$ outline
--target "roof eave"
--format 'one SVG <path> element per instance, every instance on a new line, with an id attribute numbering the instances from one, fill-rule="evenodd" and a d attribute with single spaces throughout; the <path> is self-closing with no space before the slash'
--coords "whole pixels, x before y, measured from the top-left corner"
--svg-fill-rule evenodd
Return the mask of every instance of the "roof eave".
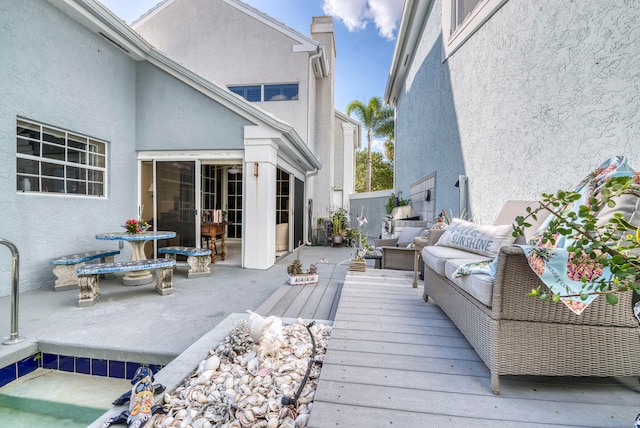
<path id="1" fill-rule="evenodd" d="M 406 76 L 407 71 L 415 54 L 415 50 L 422 34 L 422 30 L 432 8 L 434 0 L 406 0 L 403 10 L 401 21 L 389 74 L 385 90 L 384 98 L 385 104 L 395 105 L 398 96 Z"/>

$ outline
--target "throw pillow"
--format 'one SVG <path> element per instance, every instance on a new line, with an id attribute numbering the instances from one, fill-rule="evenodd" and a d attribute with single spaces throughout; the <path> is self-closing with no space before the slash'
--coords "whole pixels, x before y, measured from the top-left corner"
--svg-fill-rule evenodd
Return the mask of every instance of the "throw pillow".
<path id="1" fill-rule="evenodd" d="M 422 227 L 404 227 L 398 236 L 397 243 L 396 245 L 399 247 L 406 247 L 408 243 L 412 243 L 414 238 L 418 236 L 423 229 Z"/>
<path id="2" fill-rule="evenodd" d="M 511 225 L 480 225 L 455 218 L 440 238 L 435 245 L 450 247 L 455 248 L 490 257 L 496 257 L 501 247 L 513 244 L 515 239 L 512 235 L 513 229 Z"/>

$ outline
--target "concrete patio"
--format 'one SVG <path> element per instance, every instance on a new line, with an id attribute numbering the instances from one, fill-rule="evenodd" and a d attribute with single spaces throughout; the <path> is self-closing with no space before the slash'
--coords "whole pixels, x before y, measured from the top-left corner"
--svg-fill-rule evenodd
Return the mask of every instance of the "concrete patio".
<path id="1" fill-rule="evenodd" d="M 370 265 L 366 272 L 347 272 L 350 248 L 304 247 L 300 255 L 303 265 L 317 263 L 321 282 L 314 286 L 286 286 L 286 267 L 296 255 L 290 254 L 267 271 L 255 271 L 219 264 L 212 267 L 212 277 L 189 279 L 180 270 L 175 274 L 173 296 L 158 296 L 152 286 L 124 287 L 117 280 L 101 281 L 103 299 L 90 308 L 77 308 L 77 291 L 55 292 L 50 289 L 24 293 L 20 296 L 20 334 L 28 339 L 22 344 L 0 346 L 0 361 L 15 360 L 16 354 L 31 355 L 37 349 L 74 355 L 87 355 L 168 365 L 166 375 L 158 376 L 161 382 L 178 379 L 186 367 L 202 358 L 218 338 L 249 308 L 263 315 L 333 321 L 333 330 L 309 422 L 310 427 L 434 426 L 527 427 L 552 426 L 608 427 L 631 426 L 640 409 L 640 388 L 636 378 L 577 378 L 503 377 L 501 395 L 495 396 L 490 391 L 489 371 L 461 334 L 436 305 L 422 301 L 421 283 L 417 289 L 412 287 L 412 272 L 373 269 Z M 0 305 L 6 308 L 0 327 L 9 333 L 9 298 L 1 298 Z"/>

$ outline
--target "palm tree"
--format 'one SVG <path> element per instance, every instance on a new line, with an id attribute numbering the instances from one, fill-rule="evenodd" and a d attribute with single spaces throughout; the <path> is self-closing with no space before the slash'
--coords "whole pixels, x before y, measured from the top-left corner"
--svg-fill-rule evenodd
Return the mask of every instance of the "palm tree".
<path id="1" fill-rule="evenodd" d="M 353 101 L 348 104 L 346 111 L 347 115 L 351 115 L 353 111 L 358 119 L 367 130 L 367 154 L 366 177 L 366 191 L 371 192 L 371 169 L 372 171 L 371 143 L 372 137 L 390 137 L 389 130 L 393 133 L 394 121 L 394 111 L 392 107 L 383 105 L 380 97 L 372 97 L 366 105 L 360 101 Z"/>

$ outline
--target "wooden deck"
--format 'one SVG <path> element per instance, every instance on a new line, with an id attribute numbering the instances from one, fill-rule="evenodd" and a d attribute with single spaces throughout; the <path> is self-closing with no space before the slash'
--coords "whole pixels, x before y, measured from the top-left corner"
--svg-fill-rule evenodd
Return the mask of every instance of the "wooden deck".
<path id="1" fill-rule="evenodd" d="M 318 266 L 320 281 L 314 285 L 298 285 L 294 286 L 286 285 L 280 287 L 262 304 L 254 311 L 263 316 L 275 316 L 285 318 L 299 318 L 322 321 L 333 321 L 335 317 L 347 268 L 346 265 L 327 264 Z"/>
<path id="2" fill-rule="evenodd" d="M 334 325 L 308 427 L 523 427 L 557 426 L 588 427 L 631 427 L 640 409 L 640 389 L 636 378 L 583 379 L 579 378 L 501 377 L 501 396 L 491 394 L 489 371 L 459 331 L 436 305 L 422 301 L 422 288 L 411 288 L 412 272 L 368 269 L 365 273 L 347 272 L 335 318 Z M 283 302 L 271 305 L 284 315 L 295 306 L 301 308 L 290 295 Z M 297 291 L 302 300 L 326 302 L 327 289 L 320 299 L 311 291 L 302 289 Z"/>

